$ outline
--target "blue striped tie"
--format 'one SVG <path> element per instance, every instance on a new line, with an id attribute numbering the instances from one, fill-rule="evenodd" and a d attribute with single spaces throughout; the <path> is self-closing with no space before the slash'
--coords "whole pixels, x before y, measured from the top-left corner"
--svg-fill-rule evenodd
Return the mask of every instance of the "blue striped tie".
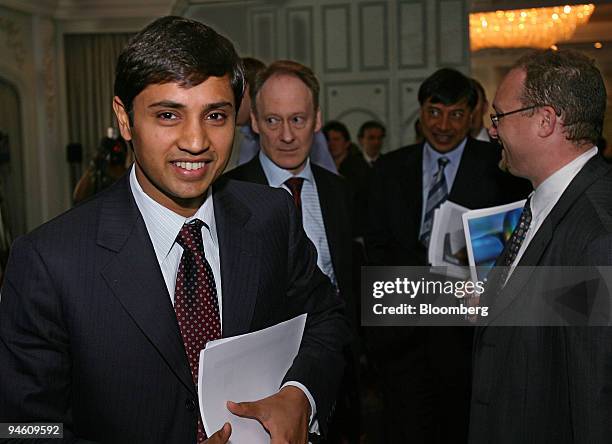
<path id="1" fill-rule="evenodd" d="M 438 170 L 435 175 L 433 184 L 428 193 L 424 220 L 421 229 L 420 241 L 422 242 L 424 246 L 428 247 L 429 243 L 433 221 L 433 216 L 434 212 L 443 202 L 447 200 L 448 194 L 448 189 L 444 170 L 446 166 L 450 162 L 448 158 L 444 157 L 440 157 L 438 160 Z"/>

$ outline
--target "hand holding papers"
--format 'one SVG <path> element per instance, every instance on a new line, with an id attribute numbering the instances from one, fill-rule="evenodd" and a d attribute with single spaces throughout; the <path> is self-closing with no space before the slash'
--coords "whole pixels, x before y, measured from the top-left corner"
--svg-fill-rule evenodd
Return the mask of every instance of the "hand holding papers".
<path id="1" fill-rule="evenodd" d="M 261 400 L 277 392 L 284 376 L 291 365 L 299 349 L 306 320 L 306 314 L 260 331 L 239 336 L 209 342 L 200 355 L 199 376 L 199 397 L 200 409 L 205 430 L 209 436 L 222 427 L 225 422 L 232 424 L 232 434 L 230 440 L 231 444 L 268 444 L 271 438 L 258 421 L 237 416 L 230 413 L 226 406 L 228 399 L 236 402 Z"/>

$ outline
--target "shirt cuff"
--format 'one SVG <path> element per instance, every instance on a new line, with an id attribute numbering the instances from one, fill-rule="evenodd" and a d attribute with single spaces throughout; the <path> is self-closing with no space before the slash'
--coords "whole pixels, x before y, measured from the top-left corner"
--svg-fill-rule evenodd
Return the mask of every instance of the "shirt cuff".
<path id="1" fill-rule="evenodd" d="M 281 389 L 287 386 L 293 386 L 298 388 L 303 391 L 307 398 L 311 407 L 311 411 L 309 421 L 309 433 L 320 434 L 318 421 L 315 417 L 316 413 L 316 405 L 314 399 L 307 388 L 302 384 L 296 381 L 286 381 L 281 388 Z"/>

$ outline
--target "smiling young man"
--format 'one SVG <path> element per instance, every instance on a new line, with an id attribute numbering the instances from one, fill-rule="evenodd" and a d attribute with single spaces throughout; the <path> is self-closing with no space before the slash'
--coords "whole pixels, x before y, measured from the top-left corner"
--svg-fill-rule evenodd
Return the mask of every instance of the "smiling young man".
<path id="1" fill-rule="evenodd" d="M 118 57 L 113 105 L 123 137 L 132 145 L 135 161 L 132 170 L 111 188 L 16 241 L 6 273 L 0 305 L 0 422 L 63 422 L 65 439 L 71 442 L 149 443 L 226 443 L 232 430 L 228 424 L 206 440 L 200 420 L 197 397 L 199 352 L 209 340 L 248 333 L 308 312 L 308 319 L 300 350 L 277 393 L 262 400 L 227 404 L 232 413 L 258 420 L 278 442 L 306 443 L 309 424 L 318 425 L 323 432 L 342 370 L 342 338 L 347 336 L 342 306 L 327 278 L 317 269 L 315 249 L 305 236 L 292 201 L 285 192 L 264 187 L 218 179 L 230 156 L 237 107 L 244 87 L 241 63 L 229 41 L 203 24 L 174 16 L 157 20 L 138 33 Z"/>
<path id="2" fill-rule="evenodd" d="M 425 142 L 401 148 L 382 156 L 374 168 L 369 205 L 369 225 L 365 237 L 368 257 L 372 265 L 425 266 L 434 210 L 447 199 L 471 209 L 488 207 L 510 202 L 526 197 L 528 184 L 499 170 L 500 148 L 492 144 L 474 140 L 469 135 L 472 112 L 477 100 L 477 94 L 469 78 L 456 70 L 444 68 L 435 72 L 422 83 L 419 89 L 420 120 Z M 471 376 L 470 371 L 472 332 L 467 328 L 420 327 L 416 329 L 376 327 L 372 331 L 372 348 L 379 351 L 372 357 L 381 367 L 385 405 L 385 417 L 388 442 L 462 443 L 467 441 Z M 398 386 L 397 380 L 406 381 Z"/>

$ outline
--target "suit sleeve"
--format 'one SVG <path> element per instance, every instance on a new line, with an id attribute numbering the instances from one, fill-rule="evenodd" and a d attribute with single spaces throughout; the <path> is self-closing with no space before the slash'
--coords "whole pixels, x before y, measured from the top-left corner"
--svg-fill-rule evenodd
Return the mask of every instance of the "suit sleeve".
<path id="1" fill-rule="evenodd" d="M 70 408 L 71 367 L 70 346 L 67 328 L 64 323 L 59 288 L 47 271 L 44 261 L 28 238 L 19 238 L 13 245 L 0 296 L 0 422 L 56 422 L 64 424 L 64 442 L 88 442 L 76 438 L 71 431 L 72 419 Z"/>
<path id="2" fill-rule="evenodd" d="M 326 435 L 326 425 L 330 416 L 344 367 L 344 361 L 342 353 L 343 346 L 347 343 L 350 335 L 342 301 L 335 293 L 328 278 L 317 267 L 315 247 L 307 238 L 297 217 L 297 213 L 293 203 L 287 194 L 285 200 L 287 208 L 286 213 L 290 215 L 288 254 L 287 298 L 290 304 L 297 304 L 290 310 L 308 314 L 305 330 L 299 352 L 283 381 L 296 381 L 308 388 L 316 403 L 317 415 L 322 434 Z"/>
<path id="3" fill-rule="evenodd" d="M 583 444 L 601 442 L 608 442 L 612 433 L 612 356 L 612 327 L 571 327 L 565 329 L 569 381 L 571 416 L 574 433 L 574 442 Z M 583 254 L 583 260 L 579 262 L 588 266 L 603 266 L 602 273 L 612 273 L 612 235 L 608 234 L 589 243 Z M 610 284 L 611 276 L 603 276 L 603 280 Z M 608 285 L 607 304 L 610 304 L 610 289 Z"/>

